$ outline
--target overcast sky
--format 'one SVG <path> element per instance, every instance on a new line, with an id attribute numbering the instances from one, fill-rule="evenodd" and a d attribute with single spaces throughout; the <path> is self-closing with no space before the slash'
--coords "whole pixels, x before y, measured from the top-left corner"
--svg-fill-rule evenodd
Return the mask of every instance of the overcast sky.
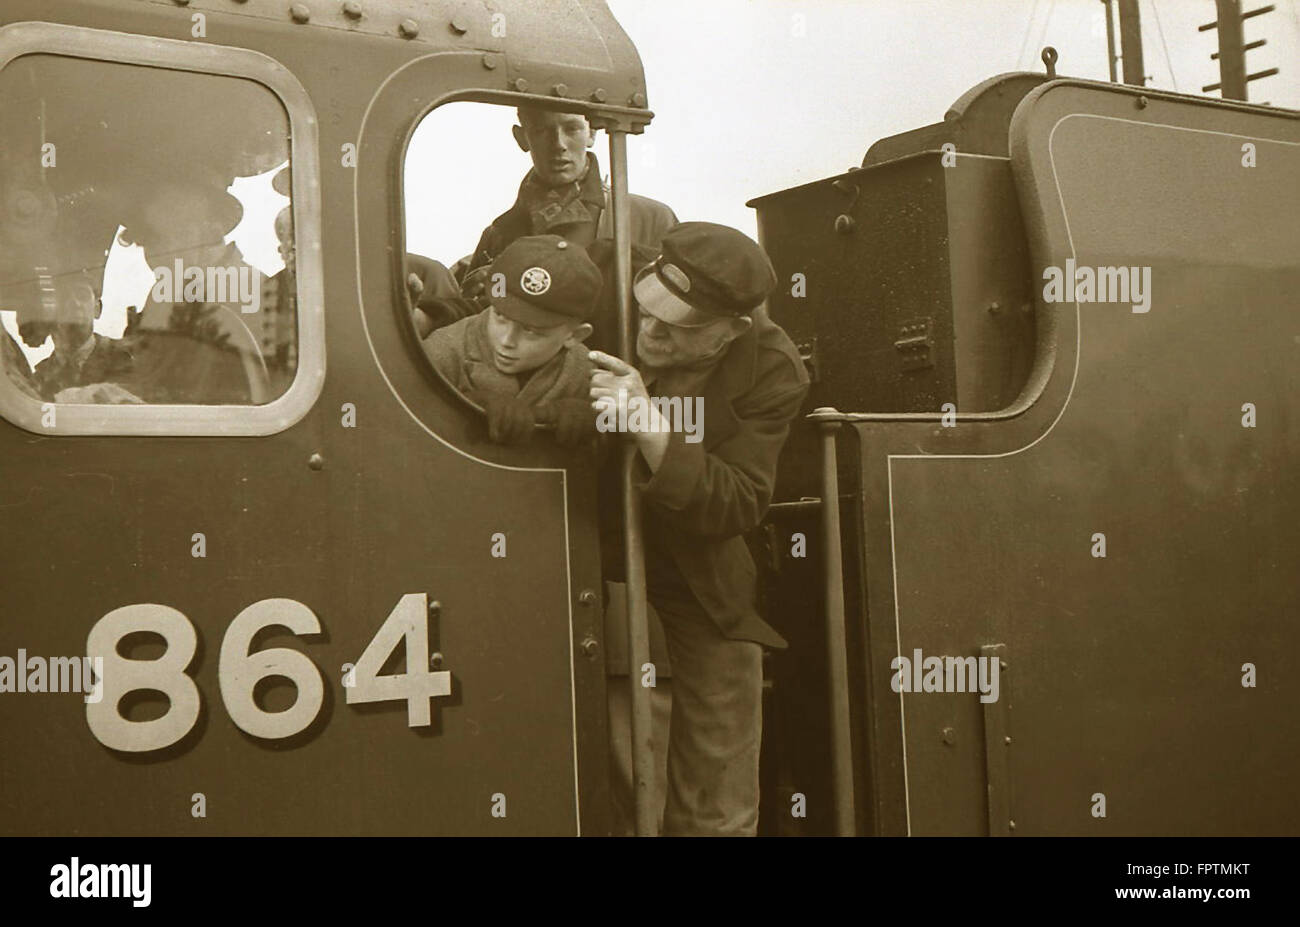
<path id="1" fill-rule="evenodd" d="M 1103 8 L 1101 0 L 607 0 L 641 54 L 655 121 L 629 144 L 631 191 L 664 200 L 683 218 L 724 222 L 756 236 L 754 212 L 743 204 L 753 197 L 838 173 L 858 164 L 874 139 L 939 121 L 952 102 L 981 80 L 1009 70 L 1044 70 L 1039 54 L 1045 44 L 1058 49 L 1060 75 L 1108 79 Z M 407 167 L 408 248 L 449 261 L 471 251 L 483 226 L 510 205 L 529 162 L 510 137 L 513 111 L 462 102 L 434 112 L 415 134 Z M 1150 86 L 1197 94 L 1218 77 L 1215 33 L 1195 29 L 1216 16 L 1213 0 L 1141 0 L 1145 63 Z M 1282 74 L 1251 83 L 1251 100 L 1300 109 L 1300 15 L 1296 0 L 1276 0 L 1277 11 L 1245 21 L 1246 39 L 1267 38 L 1267 46 L 1247 53 L 1248 71 L 1278 66 Z M 607 139 L 601 134 L 594 149 L 608 174 Z M 477 145 L 448 145 L 448 138 L 477 139 Z"/>

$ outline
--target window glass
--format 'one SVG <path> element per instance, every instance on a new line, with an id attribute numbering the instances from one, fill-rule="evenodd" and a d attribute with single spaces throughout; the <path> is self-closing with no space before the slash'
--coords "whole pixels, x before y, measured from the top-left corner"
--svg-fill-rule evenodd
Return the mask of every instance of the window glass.
<path id="1" fill-rule="evenodd" d="M 55 404 L 265 405 L 286 393 L 298 369 L 298 339 L 287 112 L 271 89 L 248 79 L 46 54 L 25 54 L 0 70 L 0 359 L 5 371 L 0 386 Z"/>

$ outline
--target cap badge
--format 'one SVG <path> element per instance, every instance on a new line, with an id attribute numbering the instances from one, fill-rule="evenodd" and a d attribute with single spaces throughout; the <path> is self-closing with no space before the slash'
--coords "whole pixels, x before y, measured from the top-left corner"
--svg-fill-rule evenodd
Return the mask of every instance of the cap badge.
<path id="1" fill-rule="evenodd" d="M 691 288 L 691 281 L 687 274 L 674 264 L 670 263 L 664 263 L 661 267 L 662 275 L 678 289 L 683 292 L 689 292 Z"/>
<path id="2" fill-rule="evenodd" d="M 547 270 L 541 267 L 533 266 L 524 271 L 520 279 L 521 288 L 527 293 L 534 296 L 539 296 L 546 293 L 550 289 L 552 281 L 551 276 Z"/>

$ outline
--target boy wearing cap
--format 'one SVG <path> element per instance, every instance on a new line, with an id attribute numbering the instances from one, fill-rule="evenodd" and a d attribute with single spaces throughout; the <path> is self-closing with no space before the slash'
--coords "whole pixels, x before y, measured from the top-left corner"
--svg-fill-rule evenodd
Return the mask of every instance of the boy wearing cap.
<path id="1" fill-rule="evenodd" d="M 602 275 L 583 249 L 553 235 L 523 237 L 510 244 L 492 264 L 487 308 L 446 327 L 436 329 L 421 342 L 426 355 L 446 381 L 486 410 L 490 440 L 513 444 L 527 440 L 536 422 L 554 423 L 561 443 L 575 443 L 594 431 L 594 417 L 585 398 L 589 385 L 590 362 L 582 342 L 593 332 L 590 322 L 602 285 Z"/>
<path id="2" fill-rule="evenodd" d="M 661 256 L 637 275 L 633 290 L 640 317 L 636 366 L 595 351 L 590 394 L 595 409 L 630 422 L 623 407 L 637 403 L 650 410 L 647 426 L 627 436 L 639 450 L 647 596 L 664 626 L 672 672 L 664 834 L 753 835 L 757 830 L 759 749 L 761 738 L 762 647 L 785 648 L 785 640 L 758 616 L 755 566 L 742 536 L 761 523 L 773 491 L 778 456 L 808 390 L 808 376 L 792 342 L 761 308 L 777 279 L 762 247 L 736 230 L 710 223 L 692 222 L 677 225 L 664 236 Z M 702 440 L 666 429 L 649 393 L 702 403 Z M 620 513 L 618 487 L 611 468 L 602 479 L 601 515 Z M 610 549 L 623 535 L 606 523 L 605 570 L 616 573 L 623 565 L 623 552 Z"/>

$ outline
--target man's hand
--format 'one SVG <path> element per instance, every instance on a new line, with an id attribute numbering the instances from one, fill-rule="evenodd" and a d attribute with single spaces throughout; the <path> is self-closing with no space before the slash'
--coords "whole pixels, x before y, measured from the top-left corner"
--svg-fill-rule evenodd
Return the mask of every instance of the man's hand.
<path id="1" fill-rule="evenodd" d="M 468 273 L 461 283 L 461 295 L 468 299 L 476 300 L 485 295 L 489 287 L 491 272 L 491 266 L 487 265 L 478 268 Z"/>
<path id="2" fill-rule="evenodd" d="M 469 395 L 470 399 L 483 408 L 487 417 L 489 439 L 494 442 L 506 444 L 522 444 L 530 439 L 535 422 L 534 410 L 529 403 L 512 398 L 480 391 Z"/>
<path id="3" fill-rule="evenodd" d="M 639 397 L 642 403 L 648 402 L 649 396 L 640 374 L 635 368 L 618 358 L 600 351 L 590 351 L 588 357 L 596 366 L 591 375 L 590 395 L 592 408 L 599 412 L 606 411 L 616 416 L 616 421 L 626 421 L 631 399 Z"/>
<path id="4" fill-rule="evenodd" d="M 645 423 L 645 428 L 637 429 L 632 436 L 652 473 L 657 472 L 667 451 L 670 435 L 652 403 L 640 374 L 637 369 L 618 358 L 600 351 L 590 351 L 588 357 L 597 367 L 592 371 L 590 394 L 593 410 L 613 414 L 615 422 L 621 424 L 629 421 L 629 414 L 634 407 L 640 406 L 641 412 L 637 419 Z"/>
<path id="5" fill-rule="evenodd" d="M 408 274 L 406 280 L 408 296 L 412 307 L 416 307 L 425 289 L 424 284 L 420 276 L 413 272 Z"/>

